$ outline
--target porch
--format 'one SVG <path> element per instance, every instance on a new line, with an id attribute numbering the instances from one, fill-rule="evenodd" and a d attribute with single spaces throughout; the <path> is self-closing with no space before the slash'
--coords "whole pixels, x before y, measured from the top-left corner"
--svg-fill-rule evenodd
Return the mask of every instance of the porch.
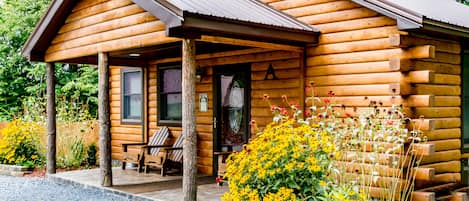
<path id="1" fill-rule="evenodd" d="M 69 184 L 79 187 L 86 188 L 95 188 L 107 193 L 114 194 L 127 197 L 130 200 L 146 200 L 169 201 L 179 201 L 183 199 L 182 182 L 182 175 L 178 174 L 172 175 L 168 175 L 164 177 L 157 173 L 153 172 L 147 174 L 143 173 L 139 173 L 134 169 L 122 170 L 119 168 L 113 168 L 113 187 L 102 187 L 100 183 L 100 170 L 96 169 L 69 171 L 46 175 L 48 179 L 58 183 Z M 228 187 L 225 185 L 220 187 L 215 183 L 215 179 L 213 177 L 205 175 L 198 175 L 198 200 L 211 201 L 218 201 L 223 194 L 228 191 Z"/>

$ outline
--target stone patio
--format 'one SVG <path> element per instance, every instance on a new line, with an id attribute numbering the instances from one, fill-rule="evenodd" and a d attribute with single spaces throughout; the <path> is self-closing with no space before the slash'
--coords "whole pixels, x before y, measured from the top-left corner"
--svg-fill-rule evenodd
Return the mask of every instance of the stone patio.
<path id="1" fill-rule="evenodd" d="M 99 169 L 82 170 L 65 172 L 58 173 L 54 175 L 47 175 L 47 178 L 56 182 L 72 185 L 85 188 L 95 188 L 110 193 L 121 195 L 126 197 L 130 200 L 145 200 L 168 201 L 179 201 L 183 199 L 182 188 L 182 175 L 170 175 L 163 177 L 156 173 L 151 173 L 147 174 L 143 173 L 139 173 L 134 169 L 126 170 L 122 170 L 119 168 L 113 168 L 113 182 L 114 186 L 110 188 L 102 187 L 99 182 Z M 219 201 L 221 196 L 229 190 L 226 186 L 220 187 L 215 183 L 214 177 L 201 175 L 198 180 L 198 200 L 203 201 Z"/>

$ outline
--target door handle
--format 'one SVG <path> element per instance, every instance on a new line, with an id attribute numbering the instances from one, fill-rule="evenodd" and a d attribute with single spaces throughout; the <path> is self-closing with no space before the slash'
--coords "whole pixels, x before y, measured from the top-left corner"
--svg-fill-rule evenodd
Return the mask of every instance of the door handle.
<path id="1" fill-rule="evenodd" d="M 216 129 L 217 127 L 217 119 L 215 116 L 213 119 L 213 128 Z"/>

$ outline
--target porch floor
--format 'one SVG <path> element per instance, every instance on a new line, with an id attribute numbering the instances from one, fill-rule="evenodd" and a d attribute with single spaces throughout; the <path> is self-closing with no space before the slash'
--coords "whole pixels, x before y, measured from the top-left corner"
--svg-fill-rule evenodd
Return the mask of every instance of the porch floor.
<path id="1" fill-rule="evenodd" d="M 119 168 L 113 168 L 113 187 L 101 187 L 99 178 L 100 174 L 100 169 L 81 170 L 58 173 L 54 175 L 47 175 L 48 178 L 59 183 L 71 184 L 85 188 L 96 188 L 106 192 L 125 196 L 131 200 L 145 200 L 168 201 L 179 201 L 183 199 L 182 188 L 182 175 L 169 175 L 164 177 L 160 176 L 159 172 L 152 172 L 147 174 L 143 173 L 138 173 L 135 169 L 123 170 Z M 199 175 L 198 182 L 198 200 L 209 201 L 219 201 L 221 196 L 229 190 L 226 185 L 220 187 L 215 183 L 215 179 L 210 176 Z"/>

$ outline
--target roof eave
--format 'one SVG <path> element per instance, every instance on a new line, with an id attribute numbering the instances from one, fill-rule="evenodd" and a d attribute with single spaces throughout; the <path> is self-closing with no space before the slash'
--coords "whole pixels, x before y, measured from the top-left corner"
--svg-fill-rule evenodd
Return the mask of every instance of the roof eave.
<path id="1" fill-rule="evenodd" d="M 23 47 L 22 54 L 28 58 L 31 61 L 44 62 L 44 55 L 49 43 L 46 44 L 45 41 L 52 41 L 52 38 L 55 34 L 59 30 L 61 25 L 65 22 L 66 16 L 71 9 L 77 2 L 73 0 L 53 0 L 46 13 L 40 20 L 31 34 L 27 41 Z"/>
<path id="2" fill-rule="evenodd" d="M 469 38 L 469 29 L 464 27 L 453 25 L 446 23 L 433 20 L 426 18 L 425 18 L 423 22 L 424 26 L 423 27 L 424 30 L 439 32 L 456 36 L 460 37 Z"/>
<path id="3" fill-rule="evenodd" d="M 133 0 L 131 1 L 138 5 L 151 14 L 159 19 L 164 22 L 167 27 L 180 26 L 184 20 L 183 15 L 183 11 L 165 0 L 154 1 L 154 0 Z"/>
<path id="4" fill-rule="evenodd" d="M 172 37 L 187 37 L 196 38 L 201 36 L 199 35 L 209 35 L 226 34 L 233 37 L 240 37 L 244 39 L 259 39 L 279 41 L 281 43 L 294 43 L 294 45 L 299 45 L 299 43 L 305 43 L 312 44 L 317 43 L 318 30 L 310 27 L 309 30 L 290 29 L 286 28 L 247 22 L 243 22 L 212 16 L 202 15 L 183 11 L 165 0 L 152 1 L 144 0 L 131 0 L 135 3 L 139 5 L 144 9 L 165 23 L 167 36 Z"/>
<path id="5" fill-rule="evenodd" d="M 304 46 L 304 44 L 316 44 L 319 33 L 319 31 L 291 29 L 287 28 L 255 23 L 238 21 L 211 16 L 189 13 L 184 13 L 184 21 L 182 25 L 173 27 L 168 27 L 170 37 L 183 37 L 187 36 L 192 37 L 197 37 L 201 35 L 219 35 L 236 38 L 251 40 L 256 40 L 268 42 L 274 42 L 284 44 L 299 46 Z"/>
<path id="6" fill-rule="evenodd" d="M 456 36 L 461 37 L 469 38 L 469 29 L 467 28 L 443 22 L 433 20 L 429 19 L 422 15 L 400 6 L 388 0 L 351 0 L 354 2 L 375 11 L 394 19 L 397 21 L 397 25 L 399 30 L 411 31 L 416 30 L 425 30 L 443 33 Z"/>
<path id="7" fill-rule="evenodd" d="M 396 20 L 397 22 L 398 29 L 403 30 L 408 30 L 419 29 L 423 27 L 422 23 L 423 21 L 423 16 L 417 13 L 415 13 L 407 9 L 401 7 L 389 1 L 381 0 L 351 0 L 354 2 L 365 7 L 370 9 Z"/>

